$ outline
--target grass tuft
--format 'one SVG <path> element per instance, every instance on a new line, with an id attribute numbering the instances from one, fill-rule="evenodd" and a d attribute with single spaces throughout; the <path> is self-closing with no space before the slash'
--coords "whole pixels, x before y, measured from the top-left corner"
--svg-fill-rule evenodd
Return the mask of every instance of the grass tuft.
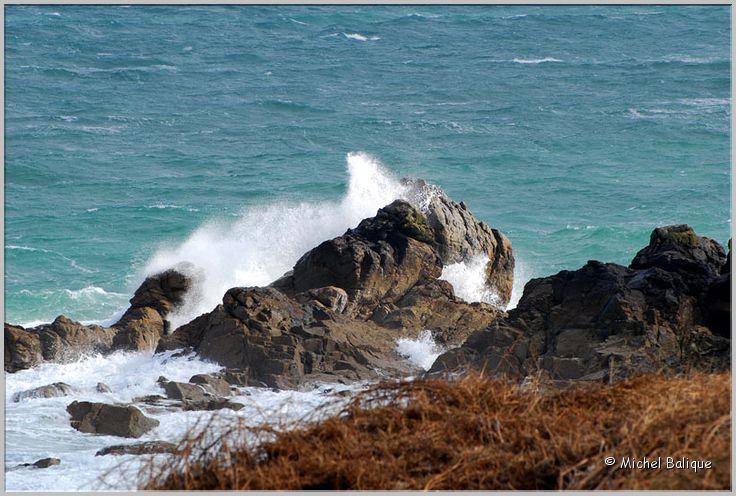
<path id="1" fill-rule="evenodd" d="M 193 432 L 180 447 L 180 453 L 165 465 L 149 466 L 142 490 L 286 490 L 309 489 L 336 490 L 416 489 L 431 490 L 511 489 L 537 490 L 542 489 L 731 489 L 731 373 L 714 374 L 695 373 L 685 376 L 650 375 L 629 379 L 613 385 L 589 384 L 558 392 L 542 392 L 534 384 L 523 386 L 475 375 L 455 380 L 414 380 L 379 384 L 359 394 L 337 415 L 286 430 L 267 426 L 253 427 L 234 425 L 221 434 L 218 446 L 205 446 L 213 433 Z M 666 458 L 711 461 L 710 470 L 620 469 L 620 460 L 625 456 L 665 462 Z M 603 461 L 606 456 L 616 457 L 616 464 L 608 467 Z"/>

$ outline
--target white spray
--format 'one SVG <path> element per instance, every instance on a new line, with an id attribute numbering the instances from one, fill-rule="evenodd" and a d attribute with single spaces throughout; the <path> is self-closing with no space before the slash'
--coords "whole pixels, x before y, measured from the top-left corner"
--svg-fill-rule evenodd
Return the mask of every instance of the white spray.
<path id="1" fill-rule="evenodd" d="M 307 251 L 326 240 L 342 234 L 349 228 L 354 227 L 363 219 L 375 215 L 378 209 L 403 196 L 404 189 L 398 180 L 391 176 L 377 160 L 364 153 L 348 153 L 347 160 L 349 182 L 347 194 L 338 202 L 307 202 L 296 204 L 281 203 L 244 211 L 237 221 L 212 220 L 204 224 L 179 246 L 159 250 L 145 268 L 145 275 L 155 274 L 184 262 L 192 263 L 197 269 L 192 275 L 195 283 L 193 289 L 188 292 L 181 307 L 169 316 L 173 329 L 214 308 L 228 289 L 239 286 L 261 286 L 269 284 L 291 269 L 297 260 Z"/>

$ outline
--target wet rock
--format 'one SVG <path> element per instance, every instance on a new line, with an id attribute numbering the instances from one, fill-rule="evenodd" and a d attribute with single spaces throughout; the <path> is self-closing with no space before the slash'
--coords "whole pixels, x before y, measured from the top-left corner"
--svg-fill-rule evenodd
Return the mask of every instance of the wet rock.
<path id="1" fill-rule="evenodd" d="M 139 443 L 118 445 L 110 446 L 97 451 L 95 456 L 118 455 L 144 455 L 164 453 L 175 453 L 177 450 L 177 446 L 173 443 L 162 441 L 147 441 Z"/>
<path id="2" fill-rule="evenodd" d="M 167 396 L 170 399 L 199 401 L 207 399 L 207 397 L 212 395 L 205 388 L 198 384 L 190 384 L 171 381 L 164 384 L 163 386 Z"/>
<path id="3" fill-rule="evenodd" d="M 110 387 L 104 383 L 101 382 L 97 383 L 96 388 L 95 388 L 98 393 L 111 393 L 112 391 Z"/>
<path id="4" fill-rule="evenodd" d="M 182 407 L 184 411 L 209 411 L 225 409 L 230 409 L 236 411 L 241 409 L 246 405 L 221 398 L 215 398 L 213 399 L 195 401 L 184 401 Z"/>
<path id="5" fill-rule="evenodd" d="M 333 380 L 352 381 L 377 378 L 380 374 L 412 372 L 413 367 L 396 354 L 396 338 L 413 336 L 430 327 L 443 345 L 459 345 L 471 332 L 485 327 L 499 315 L 499 309 L 483 304 L 469 304 L 455 298 L 451 284 L 438 280 L 444 263 L 438 252 L 440 246 L 449 263 L 467 256 L 503 253 L 512 260 L 510 247 L 499 243 L 493 232 L 473 218 L 466 208 L 448 200 L 440 203 L 444 216 L 433 221 L 440 227 L 450 218 L 467 223 L 466 228 L 446 226 L 437 234 L 424 213 L 407 202 L 397 200 L 343 235 L 323 243 L 301 257 L 290 273 L 266 288 L 233 288 L 227 291 L 220 306 L 179 328 L 173 335 L 160 338 L 156 352 L 185 348 L 194 350 L 200 357 L 243 372 L 236 382 L 240 385 L 263 385 L 273 388 L 292 388 L 312 378 L 326 376 Z M 483 240 L 472 240 L 474 235 L 483 236 Z"/>
<path id="6" fill-rule="evenodd" d="M 443 265 L 447 265 L 467 261 L 478 256 L 485 256 L 488 260 L 485 270 L 487 286 L 493 289 L 498 296 L 502 306 L 507 305 L 510 299 L 513 283 L 514 258 L 511 243 L 503 233 L 490 227 L 476 218 L 463 202 L 458 203 L 449 198 L 439 187 L 428 184 L 421 180 L 404 179 L 403 183 L 409 188 L 407 194 L 413 204 L 418 206 L 425 215 L 433 233 L 432 245 L 439 255 Z"/>
<path id="7" fill-rule="evenodd" d="M 517 307 L 485 329 L 473 333 L 463 345 L 440 356 L 429 371 L 430 375 L 461 369 L 474 368 L 521 377 L 543 371 L 553 380 L 612 380 L 647 372 L 684 369 L 691 366 L 706 370 L 727 368 L 730 358 L 728 341 L 714 334 L 705 325 L 702 298 L 720 272 L 724 260 L 713 240 L 697 237 L 686 225 L 655 229 L 648 246 L 637 254 L 630 267 L 591 261 L 577 271 L 563 271 L 553 276 L 530 280 Z"/>
<path id="8" fill-rule="evenodd" d="M 77 360 L 85 353 L 108 353 L 111 349 L 112 341 L 116 331 L 94 325 L 86 326 L 60 315 L 52 323 L 26 329 L 18 326 L 5 325 L 5 371 L 12 372 L 31 367 L 45 361 L 58 362 L 63 363 Z"/>
<path id="9" fill-rule="evenodd" d="M 13 397 L 13 402 L 19 402 L 24 399 L 33 398 L 46 398 L 67 396 L 73 393 L 72 387 L 65 383 L 61 382 L 51 384 L 29 390 L 16 393 Z"/>
<path id="10" fill-rule="evenodd" d="M 188 265 L 165 271 L 147 278 L 136 291 L 130 302 L 131 306 L 113 327 L 117 331 L 114 338 L 113 348 L 117 349 L 139 351 L 149 351 L 155 349 L 161 336 L 166 334 L 165 318 L 173 309 L 183 301 L 184 296 L 191 286 L 191 278 L 183 273 L 188 271 L 192 268 Z"/>
<path id="11" fill-rule="evenodd" d="M 231 395 L 231 388 L 229 383 L 223 378 L 218 375 L 212 374 L 198 374 L 193 376 L 189 380 L 190 383 L 199 385 L 209 392 L 214 395 L 225 397 Z"/>
<path id="12" fill-rule="evenodd" d="M 46 468 L 60 464 L 61 460 L 57 458 L 45 458 L 37 461 L 33 463 L 28 463 L 20 464 L 19 467 L 29 467 L 42 468 Z"/>
<path id="13" fill-rule="evenodd" d="M 131 405 L 114 405 L 81 401 L 75 401 L 67 406 L 67 411 L 71 416 L 71 426 L 80 432 L 138 438 L 159 425 L 159 421 L 145 416 L 139 409 Z"/>

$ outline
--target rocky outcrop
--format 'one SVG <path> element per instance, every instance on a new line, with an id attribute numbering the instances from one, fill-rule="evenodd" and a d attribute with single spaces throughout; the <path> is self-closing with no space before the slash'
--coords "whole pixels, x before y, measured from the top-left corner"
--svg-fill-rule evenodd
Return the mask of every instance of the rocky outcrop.
<path id="1" fill-rule="evenodd" d="M 501 235 L 474 219 L 465 207 L 441 197 L 429 212 L 437 212 L 432 219 L 406 201 L 397 200 L 343 235 L 321 243 L 298 260 L 292 271 L 266 288 L 232 288 L 225 294 L 222 304 L 160 340 L 157 351 L 191 347 L 200 356 L 230 368 L 243 370 L 249 383 L 262 383 L 271 387 L 293 387 L 317 377 L 347 380 L 370 379 L 393 373 L 402 374 L 414 370 L 395 353 L 397 337 L 411 337 L 430 327 L 440 342 L 458 346 L 471 331 L 487 326 L 499 313 L 498 309 L 482 303 L 469 304 L 456 298 L 451 285 L 439 279 L 444 263 L 453 263 L 478 254 L 493 255 L 497 266 L 510 281 L 513 262 L 510 245 Z"/>
<path id="2" fill-rule="evenodd" d="M 114 405 L 81 401 L 75 401 L 67 406 L 67 411 L 71 416 L 71 426 L 80 432 L 137 438 L 159 425 L 159 421 L 145 416 L 137 407 L 130 405 Z"/>
<path id="3" fill-rule="evenodd" d="M 731 338 L 731 241 L 730 239 L 728 244 L 729 250 L 726 261 L 722 268 L 720 273 L 710 285 L 705 295 L 704 302 L 704 311 L 706 319 L 706 324 L 714 333 L 727 338 Z"/>
<path id="4" fill-rule="evenodd" d="M 95 325 L 86 326 L 62 316 L 57 317 L 51 324 L 45 324 L 29 329 L 5 324 L 5 371 L 12 372 L 31 367 L 44 361 L 61 362 L 67 362 L 77 360 L 85 353 L 106 353 L 111 351 L 115 331 Z"/>
<path id="5" fill-rule="evenodd" d="M 457 203 L 451 199 L 438 187 L 417 179 L 403 179 L 403 184 L 408 188 L 407 196 L 412 204 L 425 214 L 433 235 L 432 245 L 440 257 L 443 265 L 447 265 L 467 261 L 478 256 L 485 256 L 488 260 L 485 268 L 487 286 L 494 290 L 503 306 L 507 305 L 510 299 L 513 283 L 513 271 L 515 263 L 510 242 L 506 236 L 497 229 L 493 229 L 474 217 L 464 202 Z"/>
<path id="6" fill-rule="evenodd" d="M 16 393 L 13 397 L 13 402 L 19 402 L 25 399 L 38 398 L 46 398 L 67 396 L 73 393 L 72 387 L 65 383 L 61 382 L 55 383 Z"/>
<path id="7" fill-rule="evenodd" d="M 241 370 L 239 381 L 273 387 L 294 387 L 312 378 L 329 376 L 346 381 L 381 377 L 387 374 L 416 372 L 415 367 L 402 360 L 395 352 L 397 338 L 414 336 L 428 328 L 443 345 L 458 345 L 472 332 L 487 326 L 503 310 L 484 303 L 468 303 L 456 298 L 451 284 L 438 279 L 445 265 L 482 257 L 487 258 L 486 279 L 504 305 L 509 299 L 513 275 L 513 257 L 510 243 L 502 234 L 474 218 L 465 205 L 453 202 L 440 190 L 417 180 L 406 185 L 411 202 L 398 200 L 378 210 L 375 216 L 365 219 L 342 235 L 322 243 L 297 260 L 292 271 L 266 288 L 232 288 L 224 295 L 222 304 L 171 333 L 165 317 L 181 302 L 192 287 L 193 267 L 178 267 L 147 278 L 130 301 L 131 305 L 119 321 L 109 329 L 66 322 L 102 342 L 97 351 L 189 349 L 228 368 Z M 6 370 L 17 370 L 49 359 L 43 334 L 6 325 Z M 199 386 L 168 384 L 168 395 L 183 394 Z M 220 388 L 224 393 L 225 385 L 201 382 L 202 388 Z M 205 401 L 191 397 L 185 401 Z"/>
<path id="8" fill-rule="evenodd" d="M 22 327 L 5 323 L 4 328 L 4 368 L 6 372 L 14 372 L 32 367 L 42 362 L 43 358 L 41 343 L 38 335 L 27 331 Z"/>
<path id="9" fill-rule="evenodd" d="M 155 349 L 161 336 L 168 332 L 167 325 L 165 318 L 183 300 L 184 296 L 191 286 L 191 279 L 182 272 L 183 268 L 177 270 L 171 269 L 158 274 L 148 277 L 136 291 L 130 302 L 130 307 L 113 327 L 117 331 L 115 335 L 113 345 L 115 349 L 142 351 Z"/>
<path id="10" fill-rule="evenodd" d="M 726 367 L 729 361 L 729 341 L 707 329 L 704 299 L 725 263 L 724 251 L 713 240 L 699 237 L 687 226 L 671 226 L 657 229 L 652 234 L 649 245 L 638 253 L 629 267 L 592 261 L 576 271 L 564 271 L 549 277 L 530 280 L 517 307 L 488 327 L 471 335 L 463 345 L 440 356 L 432 366 L 430 375 L 473 367 L 522 377 L 540 372 L 554 380 L 613 380 L 630 375 L 661 370 L 678 370 L 693 366 L 703 369 Z"/>
<path id="11" fill-rule="evenodd" d="M 6 372 L 14 372 L 32 367 L 45 361 L 56 362 L 67 362 L 77 360 L 84 354 L 93 353 L 109 353 L 117 350 L 150 351 L 155 349 L 161 336 L 166 332 L 166 316 L 182 299 L 184 294 L 190 285 L 190 279 L 182 273 L 172 269 L 147 278 L 130 301 L 131 306 L 119 321 L 110 328 L 93 325 L 84 325 L 62 315 L 58 316 L 54 322 L 27 329 L 5 323 L 5 332 L 4 365 Z"/>

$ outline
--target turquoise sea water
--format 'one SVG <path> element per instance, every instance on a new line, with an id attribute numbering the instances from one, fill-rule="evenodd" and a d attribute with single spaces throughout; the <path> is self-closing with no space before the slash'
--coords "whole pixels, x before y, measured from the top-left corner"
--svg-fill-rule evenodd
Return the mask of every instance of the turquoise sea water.
<path id="1" fill-rule="evenodd" d="M 521 280 L 579 267 L 590 258 L 627 264 L 655 226 L 683 222 L 725 244 L 730 236 L 730 126 L 731 110 L 730 9 L 726 7 L 634 6 L 579 7 L 315 6 L 5 6 L 5 322 L 49 321 L 62 312 L 75 320 L 105 320 L 121 310 L 146 272 L 188 258 L 219 274 L 221 284 L 261 284 L 290 266 L 304 249 L 340 232 L 366 212 L 371 216 L 395 184 L 390 177 L 417 176 L 439 185 L 487 223 L 504 231 L 513 242 Z M 371 155 L 354 155 L 349 169 L 346 154 L 361 151 Z"/>

